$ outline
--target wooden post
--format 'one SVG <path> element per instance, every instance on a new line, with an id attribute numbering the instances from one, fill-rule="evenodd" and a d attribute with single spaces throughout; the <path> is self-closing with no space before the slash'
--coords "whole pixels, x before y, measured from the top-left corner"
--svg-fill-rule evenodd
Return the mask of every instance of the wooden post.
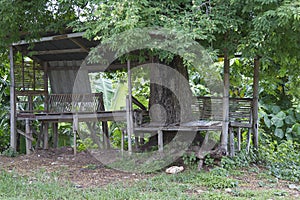
<path id="1" fill-rule="evenodd" d="M 228 138 L 229 120 L 229 90 L 230 82 L 229 75 L 230 77 L 229 71 L 230 69 L 228 56 L 226 51 L 225 53 L 224 56 L 224 78 L 223 83 L 224 81 L 223 98 L 223 120 L 222 129 L 221 144 L 222 150 L 223 148 L 226 152 L 227 154 L 228 150 Z"/>
<path id="2" fill-rule="evenodd" d="M 253 128 L 252 126 L 253 132 L 253 138 L 254 146 L 257 150 L 258 146 L 258 108 L 259 90 L 259 68 L 260 62 L 258 57 L 257 56 L 254 60 L 254 70 L 253 87 Z"/>
<path id="3" fill-rule="evenodd" d="M 109 136 L 108 123 L 106 121 L 102 121 L 101 124 L 102 124 L 103 140 L 103 144 L 104 148 L 109 149 L 110 149 L 110 140 Z"/>
<path id="4" fill-rule="evenodd" d="M 49 147 L 48 141 L 49 129 L 48 131 L 49 127 L 49 123 L 47 122 L 42 122 L 43 126 L 43 134 L 44 138 L 43 143 L 43 147 L 44 149 L 48 149 Z"/>
<path id="5" fill-rule="evenodd" d="M 126 102 L 127 116 L 127 125 L 128 143 L 128 149 L 130 155 L 132 152 L 131 136 L 133 135 L 133 121 L 132 104 L 132 93 L 131 76 L 131 71 L 130 60 L 127 61 L 127 66 L 128 74 L 127 72 L 128 78 L 128 94 Z"/>
<path id="6" fill-rule="evenodd" d="M 234 134 L 233 129 L 231 126 L 229 129 L 229 136 L 230 140 L 229 138 L 230 144 L 230 155 L 232 158 L 235 154 L 234 139 Z"/>
<path id="7" fill-rule="evenodd" d="M 25 133 L 28 137 L 25 138 L 26 144 L 26 153 L 27 155 L 31 153 L 32 147 L 32 143 L 31 139 L 28 138 L 31 137 L 32 139 L 32 133 L 30 129 L 30 123 L 29 119 L 26 119 L 25 122 Z"/>
<path id="8" fill-rule="evenodd" d="M 46 62 L 43 67 L 44 67 L 44 88 L 45 92 L 44 90 L 45 95 L 44 102 L 44 108 L 45 112 L 48 112 L 49 110 L 49 100 L 48 85 L 48 63 Z"/>
<path id="9" fill-rule="evenodd" d="M 58 123 L 57 122 L 53 122 L 52 124 L 53 134 L 53 148 L 57 148 L 58 146 Z"/>
<path id="10" fill-rule="evenodd" d="M 130 117 L 131 115 L 130 116 L 131 112 L 130 113 L 129 99 L 127 95 L 126 100 L 126 107 L 127 113 L 126 111 L 127 125 L 127 129 L 128 145 L 128 151 L 130 155 L 132 152 L 132 148 L 131 133 L 132 128 L 131 127 Z"/>
<path id="11" fill-rule="evenodd" d="M 238 151 L 241 151 L 241 139 L 242 141 L 241 136 L 241 129 L 239 126 L 237 129 L 237 133 L 238 147 Z"/>
<path id="12" fill-rule="evenodd" d="M 163 131 L 162 130 L 158 130 L 158 150 L 161 154 L 163 151 Z"/>
<path id="13" fill-rule="evenodd" d="M 77 140 L 78 124 L 78 114 L 76 113 L 73 117 L 73 142 L 74 148 L 73 146 L 74 152 L 75 157 L 77 153 L 77 146 L 76 148 L 77 143 L 76 140 Z"/>
<path id="14" fill-rule="evenodd" d="M 121 153 L 123 157 L 124 149 L 124 137 L 126 130 L 122 130 L 121 133 L 122 134 L 121 137 Z"/>
<path id="15" fill-rule="evenodd" d="M 13 49 L 12 45 L 11 47 L 10 45 L 10 52 L 9 56 L 10 62 L 10 147 L 14 150 L 16 151 L 17 149 L 17 140 L 16 123 L 16 104 L 15 89 L 15 85 L 14 68 Z"/>

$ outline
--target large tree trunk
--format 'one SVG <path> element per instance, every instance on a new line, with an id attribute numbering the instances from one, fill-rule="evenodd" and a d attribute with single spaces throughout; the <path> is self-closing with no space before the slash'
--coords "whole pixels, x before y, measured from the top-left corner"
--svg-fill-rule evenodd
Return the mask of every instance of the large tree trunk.
<path id="1" fill-rule="evenodd" d="M 184 122 L 191 120 L 191 110 L 192 94 L 189 83 L 188 78 L 188 73 L 187 69 L 183 64 L 183 59 L 176 55 L 170 64 L 160 64 L 151 66 L 150 85 L 150 98 L 149 103 L 150 115 L 151 123 L 157 125 L 161 126 L 165 126 L 171 124 L 177 124 L 179 125 Z M 168 143 L 176 136 L 176 132 L 165 132 L 163 135 L 164 144 Z M 158 137 L 154 136 L 150 139 L 149 144 L 157 144 L 157 138 Z"/>
<path id="2" fill-rule="evenodd" d="M 159 65 L 159 67 L 151 67 L 150 88 L 150 98 L 149 103 L 151 122 L 158 123 L 165 125 L 176 123 L 181 123 L 190 119 L 191 113 L 190 107 L 192 98 L 192 92 L 191 92 L 188 80 L 188 73 L 187 69 L 183 64 L 183 60 L 180 56 L 175 56 L 171 63 L 167 65 L 165 64 Z"/>

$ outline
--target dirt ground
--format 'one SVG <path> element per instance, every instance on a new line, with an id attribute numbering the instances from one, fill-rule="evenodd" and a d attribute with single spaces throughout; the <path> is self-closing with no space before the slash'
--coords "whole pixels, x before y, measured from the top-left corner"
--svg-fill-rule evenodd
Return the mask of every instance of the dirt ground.
<path id="1" fill-rule="evenodd" d="M 61 181 L 67 180 L 73 183 L 77 188 L 97 187 L 101 187 L 110 183 L 123 182 L 130 183 L 156 175 L 154 174 L 143 174 L 124 172 L 107 168 L 87 152 L 81 152 L 74 156 L 72 148 L 64 147 L 58 149 L 38 150 L 30 155 L 22 155 L 15 157 L 10 157 L 0 156 L 0 169 L 3 169 L 7 171 L 14 171 L 21 175 L 29 175 L 38 173 L 40 171 L 51 174 L 57 172 Z M 265 190 L 265 187 L 259 186 L 260 179 L 255 172 L 250 172 L 246 170 L 242 172 L 243 176 L 238 177 L 233 177 L 242 181 L 243 183 L 240 187 L 245 189 L 258 190 Z M 277 180 L 275 188 L 286 191 L 291 197 L 298 199 L 300 196 L 300 192 L 296 190 L 288 188 L 289 182 L 281 180 Z"/>
<path id="2" fill-rule="evenodd" d="M 0 156 L 0 168 L 9 171 L 15 171 L 22 175 L 28 175 L 42 171 L 51 173 L 52 172 L 58 172 L 60 180 L 66 180 L 70 181 L 76 185 L 76 187 L 99 187 L 115 182 L 119 182 L 128 181 L 126 182 L 135 181 L 144 178 L 151 175 L 129 173 L 110 169 L 104 166 L 87 152 L 81 152 L 74 156 L 73 153 L 72 148 L 62 147 L 64 148 L 45 150 L 38 150 L 30 155 L 22 155 L 15 157 L 10 157 Z"/>

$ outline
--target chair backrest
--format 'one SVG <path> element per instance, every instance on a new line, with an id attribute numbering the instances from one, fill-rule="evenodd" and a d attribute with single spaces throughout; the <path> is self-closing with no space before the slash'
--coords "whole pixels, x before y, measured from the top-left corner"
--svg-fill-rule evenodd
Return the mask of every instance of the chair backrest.
<path id="1" fill-rule="evenodd" d="M 209 97 L 197 96 L 196 99 L 197 99 L 192 106 L 192 111 L 195 116 L 200 120 L 217 121 L 222 121 L 223 119 L 223 99 L 219 97 Z M 252 99 L 250 98 L 230 98 L 229 101 L 229 121 L 232 122 L 251 123 L 253 106 L 252 105 Z"/>

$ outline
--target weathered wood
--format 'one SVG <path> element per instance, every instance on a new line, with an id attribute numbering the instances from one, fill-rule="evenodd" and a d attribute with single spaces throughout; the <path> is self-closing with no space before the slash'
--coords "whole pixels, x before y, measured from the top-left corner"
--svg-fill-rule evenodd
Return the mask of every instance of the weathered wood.
<path id="1" fill-rule="evenodd" d="M 58 123 L 57 122 L 53 122 L 52 124 L 53 134 L 53 148 L 57 148 L 58 146 Z"/>
<path id="2" fill-rule="evenodd" d="M 242 140 L 241 135 L 241 129 L 239 126 L 237 129 L 237 140 L 238 148 L 237 146 L 239 152 L 240 150 L 241 152 L 241 144 Z"/>
<path id="3" fill-rule="evenodd" d="M 24 132 L 18 129 L 17 128 L 17 132 L 22 135 L 29 140 L 34 141 L 34 138 L 31 136 L 30 136 Z"/>
<path id="4" fill-rule="evenodd" d="M 254 147 L 257 148 L 258 148 L 258 108 L 259 90 L 259 73 L 260 61 L 258 57 L 257 56 L 254 60 L 254 70 L 253 87 L 253 131 Z"/>
<path id="5" fill-rule="evenodd" d="M 89 53 L 89 47 L 88 49 L 85 45 L 84 47 L 84 44 L 83 44 L 74 38 L 70 38 L 71 41 L 80 47 L 81 47 L 81 50 L 82 48 L 85 52 Z"/>
<path id="6" fill-rule="evenodd" d="M 49 142 L 48 144 L 49 136 L 49 129 L 48 131 L 49 127 L 49 123 L 48 122 L 44 122 L 42 123 L 43 125 L 43 137 L 44 135 L 43 144 L 43 149 L 48 149 L 49 147 Z"/>
<path id="7" fill-rule="evenodd" d="M 84 32 L 76 32 L 78 33 L 73 33 L 60 35 L 52 36 L 43 37 L 37 40 L 34 40 L 29 42 L 28 40 L 24 40 L 14 43 L 13 42 L 13 46 L 21 45 L 37 42 L 44 42 L 56 40 L 68 39 L 73 38 L 82 37 L 84 34 Z"/>
<path id="8" fill-rule="evenodd" d="M 157 134 L 158 132 L 158 150 L 161 154 L 163 151 L 163 131 L 162 130 L 158 130 Z"/>
<path id="9" fill-rule="evenodd" d="M 132 147 L 131 132 L 132 126 L 131 128 L 130 114 L 129 109 L 130 111 L 129 102 L 128 95 L 126 98 L 126 112 L 127 110 L 126 114 L 127 124 L 127 128 L 128 144 L 128 151 L 130 155 L 132 152 Z"/>
<path id="10" fill-rule="evenodd" d="M 44 63 L 44 67 L 43 65 L 44 71 L 44 88 L 45 92 L 44 105 L 45 111 L 48 112 L 49 110 L 49 101 L 48 103 L 49 98 L 48 93 L 49 95 L 48 90 L 48 63 Z"/>
<path id="11" fill-rule="evenodd" d="M 30 122 L 27 118 L 25 121 L 25 132 L 27 136 L 28 134 L 28 137 L 25 137 L 26 147 L 26 153 L 27 155 L 31 154 L 32 146 L 32 140 L 28 138 L 32 138 L 32 133 L 30 129 Z"/>
<path id="12" fill-rule="evenodd" d="M 123 129 L 121 132 L 121 152 L 123 156 L 124 150 L 124 138 L 126 133 L 126 129 Z"/>
<path id="13" fill-rule="evenodd" d="M 131 75 L 131 69 L 130 60 L 127 60 L 127 67 L 128 85 L 128 93 L 126 105 L 127 113 L 127 123 L 128 131 L 127 129 L 128 139 L 128 150 L 131 155 L 132 150 L 131 137 L 134 133 L 133 132 L 133 121 L 132 98 L 132 92 Z"/>
<path id="14" fill-rule="evenodd" d="M 73 116 L 73 146 L 74 154 L 76 157 L 77 151 L 77 141 L 76 143 L 77 138 L 77 134 L 79 130 L 77 129 L 79 128 L 78 124 L 79 126 L 78 122 L 79 124 L 78 120 L 78 116 L 77 114 Z"/>
<path id="15" fill-rule="evenodd" d="M 146 112 L 147 108 L 145 106 L 134 97 L 132 95 L 132 102 L 136 105 L 143 110 L 145 110 Z"/>
<path id="16" fill-rule="evenodd" d="M 53 50 L 38 51 L 34 51 L 28 52 L 32 55 L 51 55 L 56 54 L 54 55 L 60 54 L 73 53 L 77 53 L 86 52 L 86 50 L 79 48 L 75 49 L 69 49 Z"/>
<path id="17" fill-rule="evenodd" d="M 17 149 L 17 140 L 16 123 L 16 106 L 15 87 L 15 83 L 14 68 L 13 49 L 12 45 L 10 48 L 9 59 L 10 57 L 10 147 L 14 150 L 16 151 Z"/>
<path id="18" fill-rule="evenodd" d="M 229 142 L 230 148 L 230 155 L 232 158 L 235 154 L 234 138 L 234 134 L 233 129 L 231 126 L 229 129 L 229 138 L 230 144 Z"/>
<path id="19" fill-rule="evenodd" d="M 225 52 L 224 57 L 224 79 L 223 100 L 223 123 L 221 139 L 221 146 L 227 153 L 228 151 L 228 146 L 227 148 L 228 142 L 228 138 L 229 120 L 229 90 L 230 84 L 229 75 L 230 77 L 229 71 L 230 73 L 229 59 L 227 53 L 228 52 Z"/>

